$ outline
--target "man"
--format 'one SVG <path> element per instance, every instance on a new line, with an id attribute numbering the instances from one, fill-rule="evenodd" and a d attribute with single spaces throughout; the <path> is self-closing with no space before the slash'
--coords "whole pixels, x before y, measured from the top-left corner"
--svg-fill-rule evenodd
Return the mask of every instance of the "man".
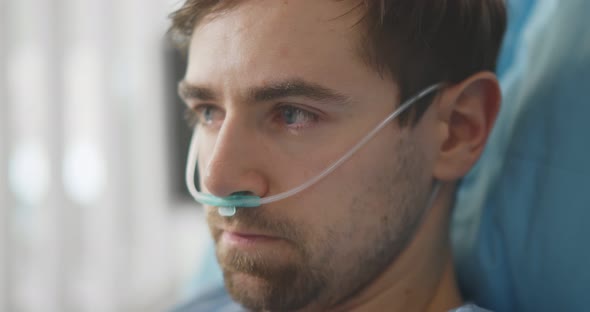
<path id="1" fill-rule="evenodd" d="M 456 285 L 449 242 L 449 219 L 457 182 L 468 172 L 480 155 L 499 109 L 500 91 L 493 71 L 505 26 L 505 10 L 502 0 L 465 0 L 443 1 L 413 0 L 247 0 L 243 1 L 189 0 L 173 16 L 173 32 L 187 45 L 188 67 L 179 91 L 196 120 L 201 191 L 220 197 L 243 192 L 262 197 L 284 192 L 309 180 L 337 160 L 404 101 L 432 84 L 443 83 L 442 87 L 404 112 L 326 178 L 292 197 L 255 208 L 239 209 L 234 216 L 221 216 L 215 207 L 205 207 L 226 289 L 235 305 L 253 311 L 447 311 L 464 305 Z M 186 311 L 211 310 L 198 301 L 186 307 Z"/>

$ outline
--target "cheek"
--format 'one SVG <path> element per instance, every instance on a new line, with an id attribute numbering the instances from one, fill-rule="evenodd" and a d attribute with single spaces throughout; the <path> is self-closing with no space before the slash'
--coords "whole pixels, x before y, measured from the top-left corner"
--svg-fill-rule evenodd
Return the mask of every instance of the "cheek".
<path id="1" fill-rule="evenodd" d="M 413 204 L 407 202 L 422 185 L 427 185 L 427 176 L 421 168 L 422 164 L 421 158 L 411 144 L 387 144 L 383 141 L 375 141 L 366 146 L 339 168 L 307 192 L 302 193 L 301 202 L 305 203 L 299 212 L 301 218 L 308 217 L 312 228 L 328 233 L 345 241 L 348 246 L 373 238 L 384 227 L 394 227 L 403 211 Z"/>
<path id="2" fill-rule="evenodd" d="M 376 220 L 381 220 L 386 216 L 391 205 L 391 190 L 394 180 L 391 173 L 393 169 L 392 159 L 388 158 L 389 164 L 382 161 L 377 163 L 371 159 L 362 160 L 353 158 L 311 188 L 294 197 L 292 203 L 298 205 L 292 213 L 294 218 L 302 220 L 311 233 L 310 237 L 315 240 L 333 241 L 338 239 L 345 249 L 348 244 L 352 249 L 360 235 L 365 236 L 365 232 L 375 226 Z"/>
<path id="3" fill-rule="evenodd" d="M 374 201 L 383 203 L 383 196 L 389 193 L 393 183 L 396 183 L 396 177 L 399 167 L 396 157 L 393 153 L 395 149 L 376 141 L 371 144 L 365 146 L 338 168 L 324 179 L 318 186 L 318 193 L 324 194 L 323 198 L 318 199 L 324 203 L 322 211 L 331 216 L 345 215 L 356 215 L 362 212 L 376 212 L 365 209 L 358 211 L 359 207 Z M 371 207 L 376 206 L 371 203 Z"/>

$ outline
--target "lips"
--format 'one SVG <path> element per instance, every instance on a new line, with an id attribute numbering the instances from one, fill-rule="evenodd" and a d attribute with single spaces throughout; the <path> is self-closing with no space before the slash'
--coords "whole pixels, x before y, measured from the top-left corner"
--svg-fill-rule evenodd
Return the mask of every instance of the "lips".
<path id="1" fill-rule="evenodd" d="M 221 236 L 221 240 L 226 243 L 231 245 L 240 246 L 247 246 L 275 242 L 280 240 L 280 238 L 251 232 L 239 231 L 223 230 Z"/>
<path id="2" fill-rule="evenodd" d="M 244 239 L 256 240 L 257 239 L 278 239 L 278 237 L 271 236 L 271 235 L 253 232 L 247 231 L 240 231 L 226 230 L 222 230 L 223 233 Z"/>

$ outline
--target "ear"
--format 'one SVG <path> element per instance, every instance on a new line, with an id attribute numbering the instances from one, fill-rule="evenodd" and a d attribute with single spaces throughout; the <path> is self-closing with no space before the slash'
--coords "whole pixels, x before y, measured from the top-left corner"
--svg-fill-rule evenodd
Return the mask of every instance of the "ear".
<path id="1" fill-rule="evenodd" d="M 434 168 L 434 177 L 443 181 L 455 181 L 465 176 L 481 155 L 499 110 L 501 99 L 501 91 L 495 74 L 488 72 L 480 72 L 455 85 L 445 88 L 438 102 L 438 134 L 440 145 L 438 156 Z"/>

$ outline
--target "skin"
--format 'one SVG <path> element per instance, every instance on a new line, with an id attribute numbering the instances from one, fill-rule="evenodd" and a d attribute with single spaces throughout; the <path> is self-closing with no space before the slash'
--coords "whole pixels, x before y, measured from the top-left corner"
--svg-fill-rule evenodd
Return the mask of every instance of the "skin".
<path id="1" fill-rule="evenodd" d="M 298 195 L 254 209 L 240 209 L 233 218 L 220 217 L 214 207 L 206 207 L 209 224 L 228 291 L 235 301 L 252 310 L 345 311 L 444 311 L 461 305 L 455 282 L 448 237 L 448 225 L 455 184 L 472 166 L 479 156 L 497 113 L 500 98 L 498 84 L 493 74 L 481 72 L 443 90 L 416 126 L 400 128 L 395 120 L 331 175 Z M 179 92 L 199 120 L 199 166 L 202 191 L 223 197 L 243 190 L 264 197 L 288 190 L 305 182 L 337 159 L 394 109 L 399 102 L 397 85 L 392 77 L 379 75 L 356 55 L 360 28 L 354 26 L 361 12 L 351 11 L 352 4 L 345 1 L 320 1 L 308 0 L 286 1 L 243 1 L 223 13 L 208 16 L 196 26 L 190 43 L 188 68 Z M 337 98 L 297 95 L 252 98 L 253 90 L 270 86 L 283 86 L 303 82 L 337 93 Z M 441 185 L 432 205 L 428 207 L 435 180 Z"/>

